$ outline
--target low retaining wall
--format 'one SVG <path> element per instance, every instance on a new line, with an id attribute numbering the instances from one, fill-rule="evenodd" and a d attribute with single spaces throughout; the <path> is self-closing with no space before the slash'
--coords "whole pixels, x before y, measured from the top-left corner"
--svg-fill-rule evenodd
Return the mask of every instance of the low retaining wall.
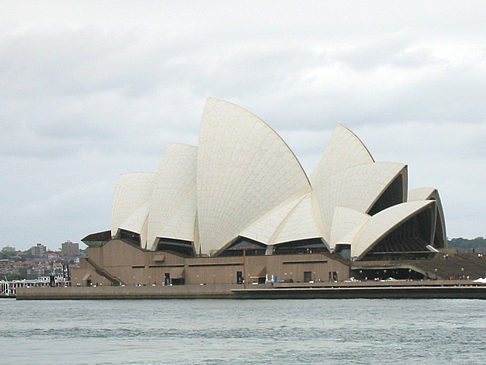
<path id="1" fill-rule="evenodd" d="M 373 287 L 355 287 L 315 288 L 286 288 L 264 289 L 232 289 L 237 299 L 349 299 L 353 298 L 378 299 L 397 299 L 401 298 L 416 299 L 486 299 L 486 287 L 472 286 L 409 286 L 393 287 L 389 286 Z"/>
<path id="2" fill-rule="evenodd" d="M 108 286 L 86 287 L 20 288 L 17 291 L 17 300 L 52 299 L 60 300 L 61 299 L 174 299 L 197 298 L 230 298 L 235 297 L 230 290 L 244 286 L 220 284 L 222 285 L 192 285 L 170 286 L 163 287 L 159 286 Z"/>
<path id="3" fill-rule="evenodd" d="M 17 293 L 17 300 L 54 299 L 193 299 L 197 298 L 220 299 L 305 299 L 324 298 L 328 299 L 355 298 L 451 298 L 474 299 L 486 299 L 486 285 L 474 283 L 470 281 L 415 281 L 375 282 L 362 282 L 319 283 L 311 284 L 298 283 L 294 284 L 257 285 L 244 289 L 243 285 L 228 284 L 161 286 L 108 286 L 86 287 L 62 287 L 18 288 Z"/>

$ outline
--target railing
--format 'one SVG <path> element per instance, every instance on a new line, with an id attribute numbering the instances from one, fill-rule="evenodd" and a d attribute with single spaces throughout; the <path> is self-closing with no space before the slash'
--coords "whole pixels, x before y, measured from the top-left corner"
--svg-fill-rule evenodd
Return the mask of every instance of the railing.
<path id="1" fill-rule="evenodd" d="M 115 276 L 111 274 L 101 267 L 88 258 L 86 258 L 87 263 L 92 266 L 95 270 L 96 273 L 108 279 L 112 284 L 116 286 L 125 284 L 122 280 Z"/>

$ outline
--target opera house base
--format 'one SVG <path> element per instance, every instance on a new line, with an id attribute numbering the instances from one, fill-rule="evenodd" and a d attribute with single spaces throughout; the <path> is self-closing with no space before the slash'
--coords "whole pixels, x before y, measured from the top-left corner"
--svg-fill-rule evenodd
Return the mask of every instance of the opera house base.
<path id="1" fill-rule="evenodd" d="M 17 294 L 17 300 L 70 300 L 74 299 L 78 300 L 111 299 L 215 299 L 232 298 L 233 296 L 231 289 L 242 287 L 237 285 L 214 284 L 212 285 L 191 285 L 169 286 L 107 286 L 85 287 L 67 287 L 45 288 L 45 290 L 37 290 L 37 288 L 27 288 L 20 290 Z"/>
<path id="2" fill-rule="evenodd" d="M 482 284 L 478 284 L 471 281 L 406 281 L 402 282 L 386 283 L 381 282 L 375 283 L 371 282 L 365 283 L 345 283 L 337 285 L 331 285 L 324 287 L 294 287 L 235 289 L 231 290 L 237 299 L 360 299 L 358 298 L 367 299 L 486 299 L 486 285 Z"/>
<path id="3" fill-rule="evenodd" d="M 366 282 L 311 284 L 299 284 L 254 285 L 250 288 L 244 289 L 242 285 L 220 284 L 171 286 L 167 287 L 145 286 L 114 286 L 80 287 L 30 288 L 19 289 L 16 300 L 61 300 L 84 299 L 88 300 L 105 299 L 351 299 L 356 298 L 379 299 L 398 299 L 402 298 L 415 299 L 486 299 L 486 285 L 464 280 L 459 281 L 416 281 L 382 282 Z"/>
<path id="4" fill-rule="evenodd" d="M 80 269 L 72 270 L 71 281 L 73 286 L 87 287 L 94 286 L 142 286 L 149 287 L 186 286 L 190 285 L 201 286 L 217 284 L 237 285 L 243 283 L 245 278 L 248 285 L 263 284 L 269 281 L 276 282 L 317 282 L 344 281 L 349 279 L 349 261 L 336 254 L 331 254 L 327 252 L 312 252 L 300 254 L 285 254 L 277 255 L 253 254 L 249 251 L 246 256 L 222 256 L 214 257 L 194 256 L 190 257 L 167 251 L 153 251 L 145 250 L 133 242 L 121 239 L 114 239 L 99 247 L 89 247 L 88 252 L 89 258 L 80 260 Z"/>
<path id="5" fill-rule="evenodd" d="M 428 259 L 379 261 L 349 261 L 338 255 L 327 252 L 311 252 L 287 254 L 204 257 L 185 256 L 173 252 L 145 250 L 133 242 L 122 239 L 112 239 L 101 246 L 88 248 L 89 258 L 80 260 L 80 268 L 72 271 L 71 282 L 73 287 L 40 289 L 32 288 L 17 292 L 18 299 L 133 299 L 206 298 L 271 299 L 312 298 L 486 298 L 486 286 L 472 282 L 486 273 L 486 261 L 482 255 L 463 254 L 450 250 L 445 250 Z M 242 283 L 246 277 L 247 289 Z"/>

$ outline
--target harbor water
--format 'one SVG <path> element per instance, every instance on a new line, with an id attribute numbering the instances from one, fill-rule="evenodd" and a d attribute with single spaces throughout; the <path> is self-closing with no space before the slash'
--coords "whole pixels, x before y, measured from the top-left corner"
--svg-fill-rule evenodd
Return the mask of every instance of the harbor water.
<path id="1" fill-rule="evenodd" d="M 0 299 L 0 315 L 2 319 L 0 364 L 294 364 L 338 364 L 389 363 L 412 364 L 484 364 L 486 356 L 486 300 L 389 300 L 383 299 L 309 300 L 144 300 L 16 301 L 12 299 Z"/>

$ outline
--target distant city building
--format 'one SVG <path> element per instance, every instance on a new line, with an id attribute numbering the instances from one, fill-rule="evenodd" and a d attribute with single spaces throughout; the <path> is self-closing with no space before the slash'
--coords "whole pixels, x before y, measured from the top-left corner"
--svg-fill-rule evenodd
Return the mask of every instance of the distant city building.
<path id="1" fill-rule="evenodd" d="M 11 263 L 9 259 L 0 259 L 0 273 L 3 274 L 9 273 L 11 269 Z"/>
<path id="2" fill-rule="evenodd" d="M 17 250 L 13 247 L 9 246 L 6 246 L 2 248 L 2 252 L 5 253 L 15 253 L 16 251 Z"/>
<path id="3" fill-rule="evenodd" d="M 36 257 L 45 257 L 47 251 L 47 247 L 46 246 L 41 244 L 42 243 L 38 243 L 37 245 L 32 247 L 31 250 L 31 254 Z"/>
<path id="4" fill-rule="evenodd" d="M 69 240 L 61 244 L 63 245 L 62 246 L 61 251 L 62 256 L 68 257 L 72 257 L 79 256 L 79 245 L 78 243 L 74 243 Z"/>
<path id="5" fill-rule="evenodd" d="M 48 261 L 52 261 L 56 260 L 60 258 L 60 256 L 58 252 L 47 252 L 46 256 L 47 256 Z"/>

